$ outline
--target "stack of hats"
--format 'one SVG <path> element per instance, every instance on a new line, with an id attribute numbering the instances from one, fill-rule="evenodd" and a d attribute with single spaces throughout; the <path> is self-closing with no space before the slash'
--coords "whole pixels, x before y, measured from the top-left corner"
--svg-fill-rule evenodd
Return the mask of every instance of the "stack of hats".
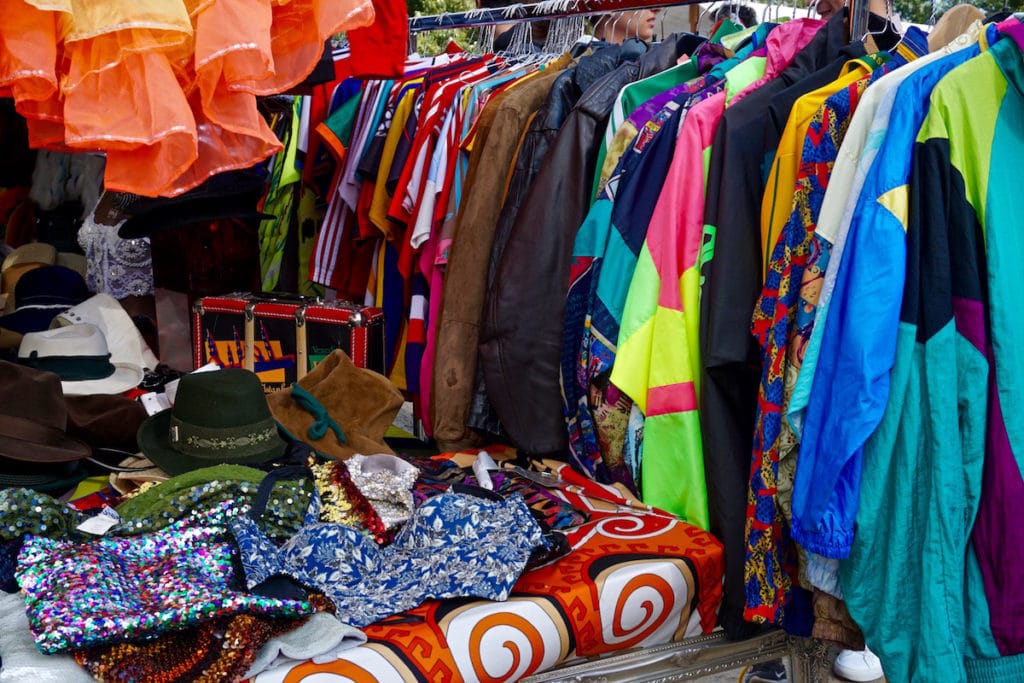
<path id="1" fill-rule="evenodd" d="M 48 329 L 56 315 L 86 300 L 91 295 L 84 281 L 85 259 L 79 255 L 58 253 L 52 246 L 41 243 L 31 243 L 18 248 L 6 256 L 0 269 L 0 295 L 3 299 L 3 314 L 0 318 L 0 349 L 16 348 L 20 344 L 22 334 Z"/>
<path id="2" fill-rule="evenodd" d="M 33 242 L 21 246 L 13 250 L 4 257 L 0 270 L 0 307 L 6 307 L 8 298 L 12 295 L 15 285 L 22 275 L 31 270 L 48 265 L 60 265 L 79 272 L 84 278 L 87 266 L 85 257 L 80 254 L 65 252 L 59 252 L 52 245 L 39 242 Z"/>

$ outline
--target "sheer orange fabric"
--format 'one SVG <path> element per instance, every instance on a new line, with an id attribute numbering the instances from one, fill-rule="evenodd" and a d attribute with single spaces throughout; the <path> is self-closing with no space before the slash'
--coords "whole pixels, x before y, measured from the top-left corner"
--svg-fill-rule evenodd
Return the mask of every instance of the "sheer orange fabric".
<path id="1" fill-rule="evenodd" d="M 174 196 L 195 187 L 215 173 L 251 166 L 279 151 L 282 147 L 256 108 L 256 96 L 282 92 L 302 81 L 313 69 L 329 35 L 373 23 L 371 0 L 5 0 L 5 15 L 0 24 L 0 96 L 13 98 L 19 112 L 27 119 L 32 147 L 107 153 L 105 184 L 108 189 L 152 196 Z"/>

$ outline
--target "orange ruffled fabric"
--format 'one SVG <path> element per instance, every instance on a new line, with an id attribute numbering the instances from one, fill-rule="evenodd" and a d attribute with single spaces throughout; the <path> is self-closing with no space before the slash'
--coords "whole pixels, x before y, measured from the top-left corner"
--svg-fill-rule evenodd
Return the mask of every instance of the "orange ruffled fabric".
<path id="1" fill-rule="evenodd" d="M 218 172 L 250 167 L 283 149 L 257 109 L 256 96 L 280 93 L 300 83 L 315 67 L 326 40 L 335 33 L 371 25 L 374 18 L 371 0 L 3 0 L 4 17 L 0 24 L 0 97 L 11 97 L 28 123 L 30 144 L 35 148 L 106 153 L 105 187 L 147 196 L 175 196 L 195 187 Z"/>

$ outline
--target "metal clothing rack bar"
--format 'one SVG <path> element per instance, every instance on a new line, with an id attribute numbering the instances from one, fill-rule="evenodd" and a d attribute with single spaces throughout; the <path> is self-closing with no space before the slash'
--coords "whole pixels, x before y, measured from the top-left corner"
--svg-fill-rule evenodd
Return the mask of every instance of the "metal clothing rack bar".
<path id="1" fill-rule="evenodd" d="M 409 32 L 413 33 L 443 29 L 465 28 L 492 25 L 557 19 L 573 16 L 582 16 L 614 12 L 699 4 L 700 0 L 549 0 L 543 2 L 513 5 L 499 8 L 484 8 L 452 13 L 414 17 L 409 18 Z"/>
<path id="2" fill-rule="evenodd" d="M 868 33 L 868 19 L 870 11 L 870 7 L 869 0 L 851 0 L 850 15 L 850 35 L 851 39 L 861 39 Z"/>

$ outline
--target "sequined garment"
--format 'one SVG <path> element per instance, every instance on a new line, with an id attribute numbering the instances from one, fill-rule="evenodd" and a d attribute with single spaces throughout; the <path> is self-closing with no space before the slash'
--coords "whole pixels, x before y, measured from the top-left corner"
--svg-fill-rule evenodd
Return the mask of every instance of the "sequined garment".
<path id="1" fill-rule="evenodd" d="M 347 467 L 343 461 L 329 461 L 310 465 L 321 501 L 320 522 L 347 525 L 363 530 L 379 544 L 384 545 L 393 541 L 393 536 L 368 500 L 354 483 Z"/>
<path id="2" fill-rule="evenodd" d="M 785 397 L 791 394 L 792 386 L 786 389 L 789 346 L 796 322 L 802 282 L 812 251 L 813 237 L 823 197 L 843 138 L 859 98 L 871 79 L 866 76 L 830 97 L 817 111 L 808 128 L 794 192 L 792 212 L 773 249 L 763 291 L 755 307 L 751 329 L 762 350 L 762 374 L 758 398 L 750 481 L 747 504 L 745 574 L 746 597 L 745 619 L 757 622 L 780 623 L 798 573 L 797 550 L 790 537 L 787 517 L 795 467 L 793 435 L 783 417 Z"/>
<path id="3" fill-rule="evenodd" d="M 29 625 L 39 649 L 47 654 L 153 636 L 196 626 L 215 618 L 247 613 L 294 618 L 315 611 L 309 602 L 262 597 L 240 592 L 232 563 L 236 550 L 227 527 L 215 520 L 230 519 L 239 514 L 238 508 L 226 501 L 204 518 L 179 521 L 160 531 L 129 538 L 104 537 L 91 542 L 81 543 L 30 536 L 19 554 L 16 576 L 25 596 Z"/>
<path id="4" fill-rule="evenodd" d="M 75 660 L 96 679 L 111 682 L 136 681 L 148 683 L 231 683 L 242 680 L 263 645 L 275 637 L 299 627 L 305 619 L 273 619 L 256 615 L 245 614 L 213 620 L 189 630 L 164 635 L 153 640 L 135 643 L 121 643 L 75 651 Z M 321 596 L 312 595 L 310 601 L 318 611 L 330 610 L 329 602 Z"/>
<path id="5" fill-rule="evenodd" d="M 500 502 L 450 492 L 436 497 L 419 507 L 391 545 L 380 549 L 355 528 L 339 525 L 314 523 L 319 511 L 312 505 L 309 518 L 311 522 L 279 548 L 263 535 L 248 517 L 237 518 L 231 525 L 240 549 L 247 587 L 251 589 L 274 576 L 289 576 L 303 584 L 321 591 L 335 604 L 338 618 L 358 628 L 415 607 L 428 599 L 479 597 L 500 601 L 505 600 L 526 564 L 533 549 L 543 543 L 542 532 L 518 495 Z"/>
<path id="6" fill-rule="evenodd" d="M 395 456 L 386 455 L 370 456 L 355 454 L 345 462 L 353 481 L 363 495 L 368 499 L 388 530 L 392 530 L 405 522 L 411 517 L 414 507 L 412 488 L 419 474 L 415 467 Z M 388 468 L 379 467 L 382 461 Z"/>

